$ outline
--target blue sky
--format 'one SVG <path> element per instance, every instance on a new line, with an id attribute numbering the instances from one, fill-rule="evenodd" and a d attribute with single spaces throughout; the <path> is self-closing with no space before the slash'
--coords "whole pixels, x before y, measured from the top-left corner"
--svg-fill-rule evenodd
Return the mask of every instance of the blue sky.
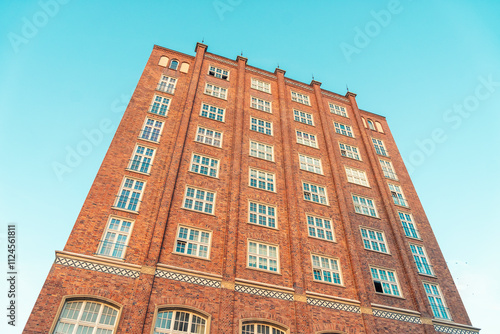
<path id="1" fill-rule="evenodd" d="M 309 83 L 313 77 L 323 83 L 322 87 L 341 94 L 346 93 L 346 84 L 356 95 L 360 108 L 386 116 L 474 326 L 483 328 L 482 334 L 495 333 L 500 296 L 498 285 L 499 270 L 497 245 L 500 228 L 498 216 L 500 182 L 497 173 L 500 169 L 498 125 L 500 121 L 500 1 L 313 1 L 252 1 L 248 0 L 184 1 L 87 1 L 75 0 L 9 1 L 0 2 L 0 98 L 2 154 L 0 200 L 1 205 L 0 234 L 3 246 L 8 223 L 17 223 L 19 259 L 19 315 L 17 328 L 8 328 L 8 334 L 21 332 L 53 261 L 55 250 L 62 250 L 132 92 L 140 76 L 154 44 L 193 55 L 196 42 L 204 39 L 209 51 L 233 59 L 242 52 L 251 65 L 271 71 L 279 64 L 288 77 Z M 58 163 L 65 164 L 71 150 L 83 152 L 79 159 L 69 160 L 71 165 L 63 174 L 54 170 Z M 92 145 L 86 145 L 86 132 L 102 133 Z M 0 292 L 0 305 L 7 305 L 6 293 Z M 5 256 L 1 255 L 1 267 L 5 268 Z M 8 291 L 1 279 L 0 291 Z"/>

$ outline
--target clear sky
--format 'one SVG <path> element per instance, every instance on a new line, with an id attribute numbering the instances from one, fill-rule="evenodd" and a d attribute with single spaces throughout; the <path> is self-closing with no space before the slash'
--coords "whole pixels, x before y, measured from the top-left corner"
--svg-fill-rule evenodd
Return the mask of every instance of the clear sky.
<path id="1" fill-rule="evenodd" d="M 498 251 L 500 198 L 499 194 L 500 58 L 500 1 L 421 0 L 341 1 L 262 1 L 241 0 L 173 1 L 125 1 L 63 0 L 20 1 L 2 0 L 0 4 L 0 89 L 1 135 L 0 234 L 0 266 L 7 276 L 5 238 L 8 224 L 15 223 L 18 230 L 19 300 L 18 326 L 1 333 L 20 333 L 53 262 L 55 250 L 62 250 L 126 106 L 145 65 L 154 44 L 193 55 L 196 42 L 204 41 L 210 52 L 235 59 L 242 52 L 250 65 L 273 71 L 279 63 L 287 77 L 309 83 L 313 76 L 326 89 L 345 95 L 347 85 L 356 95 L 360 108 L 386 116 L 472 321 L 485 334 L 498 333 L 498 316 L 500 309 Z M 0 308 L 7 305 L 7 280 L 0 279 Z M 86 136 L 89 131 L 100 131 L 102 138 L 88 146 Z M 113 130 L 100 129 L 101 122 L 111 122 Z M 1 315 L 0 329 L 7 327 L 6 318 Z M 67 165 L 63 172 L 53 167 Z"/>

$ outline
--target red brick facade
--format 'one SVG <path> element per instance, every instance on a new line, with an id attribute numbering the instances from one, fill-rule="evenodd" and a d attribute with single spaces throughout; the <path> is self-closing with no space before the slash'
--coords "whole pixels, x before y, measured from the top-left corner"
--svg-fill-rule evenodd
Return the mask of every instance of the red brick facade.
<path id="1" fill-rule="evenodd" d="M 243 57 L 232 60 L 206 52 L 207 46 L 197 43 L 195 57 L 155 46 L 63 252 L 58 254 L 23 333 L 53 333 L 59 320 L 80 326 L 81 314 L 70 320 L 65 312 L 65 302 L 86 301 L 109 306 L 117 312 L 109 333 L 153 333 L 159 311 L 185 312 L 203 319 L 205 331 L 198 329 L 197 333 L 243 333 L 251 333 L 252 324 L 268 326 L 284 333 L 478 333 L 472 326 L 425 214 L 384 117 L 359 109 L 353 92 L 343 96 L 323 90 L 316 81 L 306 84 L 286 78 L 283 70 L 277 69 L 272 73 L 249 66 Z M 122 254 L 102 253 L 111 218 L 131 222 Z M 199 212 L 194 205 L 189 210 L 185 197 L 188 188 L 214 194 L 212 212 Z M 192 153 L 218 160 L 218 175 L 212 177 L 191 171 Z M 136 144 L 156 151 L 146 174 L 132 167 Z M 129 197 L 120 191 L 126 177 L 144 183 L 141 197 L 134 208 Z M 196 243 L 183 239 L 184 246 L 196 244 L 195 257 L 177 246 L 181 227 L 209 238 Z M 376 251 L 373 244 L 364 245 L 361 228 L 383 233 L 386 252 Z M 251 169 L 265 172 L 274 179 L 273 189 L 262 190 L 250 183 Z M 222 133 L 221 146 L 217 147 L 197 140 L 198 126 Z M 275 218 L 275 224 L 250 223 L 250 204 L 268 208 L 267 217 Z M 312 236 L 307 216 L 330 220 L 332 228 L 314 229 L 315 233 L 331 231 L 334 238 Z M 356 212 L 352 195 L 373 200 L 378 217 Z M 250 156 L 251 141 L 273 147 L 271 160 Z M 321 160 L 321 174 L 302 169 L 298 154 Z M 202 103 L 225 109 L 223 121 L 201 115 Z M 432 308 L 423 282 L 439 288 L 436 298 L 445 301 L 445 306 Z M 430 266 L 418 267 L 410 245 L 423 247 Z M 346 167 L 365 172 L 367 184 L 361 185 L 347 179 Z M 418 237 L 407 236 L 399 212 L 410 214 Z M 395 205 L 389 184 L 402 188 L 407 206 Z M 162 123 L 161 135 L 156 138 L 144 126 L 146 118 Z M 175 90 L 163 93 L 158 85 L 162 75 L 175 79 Z M 161 115 L 151 101 L 157 96 L 169 99 L 168 111 Z M 205 93 L 206 83 L 226 89 L 226 98 L 215 97 Z M 252 130 L 251 117 L 261 121 L 258 126 L 272 122 L 272 134 Z M 391 163 L 398 180 L 385 177 L 379 158 Z M 270 102 L 271 112 L 252 107 L 252 97 Z M 228 71 L 228 79 L 210 75 L 210 65 Z M 371 138 L 382 140 L 388 156 L 376 151 Z M 297 131 L 315 136 L 316 147 L 305 145 L 315 141 L 308 137 L 298 144 Z M 292 91 L 308 97 L 309 104 L 292 101 Z M 356 148 L 360 160 L 345 156 L 350 152 L 338 143 Z M 250 243 L 257 243 L 256 268 L 252 266 Z M 330 262 L 331 270 L 320 269 L 312 257 Z M 252 88 L 253 79 L 268 83 L 270 90 Z M 330 103 L 344 108 L 348 117 L 331 112 Z M 294 110 L 308 113 L 312 118 L 303 117 L 304 123 L 295 119 Z M 371 269 L 380 276 L 381 287 L 374 283 Z M 204 244 L 209 246 L 206 254 L 201 252 Z M 173 60 L 178 62 L 177 69 L 171 69 Z M 328 271 L 333 282 L 325 282 Z M 304 189 L 303 182 L 314 186 Z M 393 273 L 397 282 L 390 281 Z"/>

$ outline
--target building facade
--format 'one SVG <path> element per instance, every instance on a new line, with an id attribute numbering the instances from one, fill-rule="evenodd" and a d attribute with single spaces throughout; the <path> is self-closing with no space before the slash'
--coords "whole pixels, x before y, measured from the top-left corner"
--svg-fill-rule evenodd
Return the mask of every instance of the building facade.
<path id="1" fill-rule="evenodd" d="M 321 89 L 321 82 L 302 83 L 285 77 L 285 71 L 278 68 L 273 73 L 250 66 L 243 56 L 233 60 L 207 52 L 207 45 L 197 43 L 194 56 L 155 46 L 63 251 L 59 251 L 23 333 L 275 333 L 449 333 L 466 334 L 479 332 L 471 323 L 384 117 L 359 109 L 353 92 L 344 96 Z"/>

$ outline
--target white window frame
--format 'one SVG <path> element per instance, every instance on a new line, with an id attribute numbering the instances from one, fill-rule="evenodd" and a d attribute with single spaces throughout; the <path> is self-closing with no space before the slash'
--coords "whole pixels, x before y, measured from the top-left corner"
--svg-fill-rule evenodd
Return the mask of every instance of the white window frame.
<path id="1" fill-rule="evenodd" d="M 389 157 L 389 155 L 386 148 L 385 147 L 383 140 L 375 138 L 372 137 L 372 143 L 377 154 L 381 156 Z"/>
<path id="2" fill-rule="evenodd" d="M 397 206 L 409 207 L 408 202 L 405 197 L 403 192 L 401 186 L 395 184 L 389 183 L 388 184 L 388 185 L 394 204 L 399 205 Z"/>
<path id="3" fill-rule="evenodd" d="M 173 95 L 175 91 L 175 87 L 177 83 L 177 78 L 170 77 L 163 74 L 162 75 L 159 82 L 157 86 L 157 90 L 168 94 L 172 94 Z"/>
<path id="4" fill-rule="evenodd" d="M 352 183 L 366 187 L 370 187 L 366 172 L 365 171 L 346 166 L 344 166 L 348 182 Z"/>
<path id="5" fill-rule="evenodd" d="M 299 153 L 299 163 L 300 169 L 306 171 L 311 172 L 317 174 L 323 175 L 323 171 L 322 166 L 321 159 L 312 157 L 310 156 Z"/>
<path id="6" fill-rule="evenodd" d="M 283 331 L 283 330 L 275 326 L 267 324 L 268 323 L 254 322 L 248 322 L 243 324 L 242 325 L 241 330 L 241 334 L 255 334 L 262 333 L 283 334 L 288 333 L 287 331 Z"/>
<path id="7" fill-rule="evenodd" d="M 139 210 L 146 185 L 146 181 L 127 176 L 126 175 L 123 179 L 116 197 L 113 208 L 137 213 Z M 133 208 L 130 208 L 132 202 L 132 198 L 134 201 Z M 127 186 L 130 182 L 129 181 L 133 182 L 131 187 Z M 140 189 L 136 189 L 139 183 L 141 182 Z M 124 191 L 130 192 L 125 196 Z M 123 202 L 125 204 L 119 204 Z M 123 205 L 123 207 L 117 205 Z"/>
<path id="8" fill-rule="evenodd" d="M 100 329 L 113 332 L 114 334 L 119 321 L 120 310 L 115 307 L 97 300 L 87 300 L 83 299 L 71 300 L 66 299 L 59 315 L 59 317 L 54 329 L 54 333 L 62 333 L 60 332 L 75 334 L 80 326 L 93 328 L 92 333 L 95 333 L 96 329 Z M 95 321 L 85 321 L 89 319 L 81 320 L 85 313 L 86 313 L 87 318 L 90 312 L 84 312 L 88 304 L 92 304 L 99 305 L 99 309 L 95 317 Z M 66 306 L 70 304 L 81 304 L 78 309 L 73 308 L 69 310 Z M 106 322 L 110 322 L 112 318 L 114 323 L 101 323 L 103 316 Z M 95 309 L 90 309 L 91 312 L 95 314 Z M 68 331 L 72 325 L 73 327 L 72 331 Z M 63 316 L 69 316 L 74 318 L 63 317 Z M 106 312 L 112 312 L 110 313 L 104 313 L 106 308 Z M 74 317 L 76 314 L 76 320 Z"/>
<path id="9" fill-rule="evenodd" d="M 352 126 L 337 122 L 334 121 L 334 125 L 335 131 L 337 134 L 343 135 L 351 138 L 355 138 Z"/>
<path id="10" fill-rule="evenodd" d="M 200 112 L 200 116 L 203 117 L 217 121 L 221 122 L 225 122 L 225 109 L 203 102 L 201 104 Z"/>
<path id="11" fill-rule="evenodd" d="M 259 142 L 251 140 L 250 139 L 249 150 L 249 155 L 253 157 L 265 160 L 274 162 L 274 146 Z"/>
<path id="12" fill-rule="evenodd" d="M 372 217 L 379 218 L 378 212 L 376 208 L 375 201 L 371 198 L 370 198 L 355 194 L 351 194 L 352 199 L 355 210 L 356 213 Z M 372 205 L 369 204 L 371 203 Z"/>
<path id="13" fill-rule="evenodd" d="M 329 218 L 321 217 L 316 215 L 310 214 L 306 214 L 306 218 L 308 231 L 308 235 L 309 237 L 327 241 L 332 242 L 336 242 L 333 226 L 332 220 Z"/>
<path id="14" fill-rule="evenodd" d="M 251 78 L 251 88 L 254 89 L 267 93 L 271 94 L 271 87 L 270 83 L 263 81 L 260 80 L 255 78 Z"/>
<path id="15" fill-rule="evenodd" d="M 154 333 L 168 334 L 179 333 L 206 334 L 209 330 L 209 322 L 206 317 L 196 313 L 191 312 L 185 309 L 167 309 L 158 311 L 155 321 Z M 188 332 L 182 331 L 178 331 L 180 325 L 184 324 L 186 328 L 187 326 Z M 163 327 L 170 326 L 167 328 L 157 327 L 157 325 L 166 325 Z M 160 318 L 165 313 L 167 316 Z M 195 327 L 194 331 L 192 331 L 193 324 Z M 188 315 L 188 319 L 186 322 L 186 315 Z M 172 314 L 168 318 L 168 313 Z"/>
<path id="16" fill-rule="evenodd" d="M 310 182 L 302 181 L 303 198 L 307 201 L 328 206 L 329 204 L 327 192 L 327 190 L 325 186 L 318 185 Z M 318 200 L 318 201 L 313 200 L 316 196 Z M 314 188 L 317 188 L 318 191 L 313 191 Z"/>
<path id="17" fill-rule="evenodd" d="M 280 274 L 280 264 L 279 245 L 273 244 L 252 239 L 247 239 L 247 268 L 257 270 L 263 271 Z M 270 261 L 276 261 L 276 272 L 275 270 L 260 268 L 261 264 L 261 259 L 265 259 L 267 264 L 267 268 L 271 268 Z M 266 254 L 260 254 L 261 248 L 260 246 L 266 246 Z M 275 249 L 276 256 L 272 258 L 270 250 L 271 247 Z M 256 252 L 251 252 L 251 243 L 256 244 Z M 256 257 L 255 266 L 251 266 L 251 257 Z"/>
<path id="18" fill-rule="evenodd" d="M 341 155 L 341 156 L 355 160 L 362 161 L 360 152 L 358 147 L 339 142 L 339 147 Z M 353 150 L 354 148 L 356 151 L 355 153 Z"/>
<path id="19" fill-rule="evenodd" d="M 345 107 L 329 102 L 329 108 L 331 113 L 348 118 L 347 110 Z"/>
<path id="20" fill-rule="evenodd" d="M 227 95 L 228 91 L 227 88 L 221 87 L 207 82 L 205 85 L 204 93 L 211 96 L 225 100 L 227 100 Z"/>
<path id="21" fill-rule="evenodd" d="M 369 119 L 367 119 L 367 124 L 369 129 L 375 131 L 377 131 L 375 127 L 375 125 L 373 121 Z"/>
<path id="22" fill-rule="evenodd" d="M 139 173 L 149 175 L 151 170 L 156 152 L 156 149 L 142 144 L 136 143 L 135 147 L 129 162 L 127 169 Z M 153 151 L 151 155 L 148 155 L 149 151 Z M 142 152 L 138 151 L 142 150 Z"/>
<path id="23" fill-rule="evenodd" d="M 300 130 L 296 130 L 296 137 L 297 143 L 307 146 L 315 148 L 318 148 L 317 136 L 313 134 L 307 133 Z"/>
<path id="24" fill-rule="evenodd" d="M 171 98 L 162 96 L 163 95 L 154 94 L 152 102 L 149 111 L 151 114 L 167 117 L 170 106 Z"/>
<path id="25" fill-rule="evenodd" d="M 420 240 L 420 234 L 413 220 L 413 216 L 409 213 L 398 211 L 398 213 L 399 219 L 401 223 L 406 237 L 412 238 L 415 239 Z"/>
<path id="26" fill-rule="evenodd" d="M 164 125 L 164 121 L 161 121 L 154 118 L 148 117 L 146 117 L 146 119 L 142 127 L 139 137 L 139 139 L 152 142 L 155 143 L 159 143 L 160 141 Z M 158 123 L 162 124 L 158 127 Z M 148 123 L 153 122 L 150 124 Z"/>
<path id="27" fill-rule="evenodd" d="M 249 187 L 250 187 L 263 190 L 272 192 L 276 192 L 276 177 L 275 173 L 268 172 L 263 170 L 251 167 L 249 169 Z M 262 172 L 265 176 L 265 181 L 259 181 L 259 176 Z M 259 182 L 264 182 L 265 186 L 264 188 L 259 187 Z M 255 180 L 257 186 L 253 186 L 252 184 L 252 180 Z M 268 180 L 268 176 L 272 176 L 272 182 Z M 256 177 L 252 177 L 252 173 L 257 173 Z M 272 188 L 270 191 L 269 186 L 270 184 Z"/>
<path id="28" fill-rule="evenodd" d="M 254 225 L 276 229 L 278 229 L 277 206 L 268 204 L 256 201 L 248 200 L 248 223 Z M 255 207 L 255 211 L 251 210 L 253 205 Z M 252 222 L 253 219 L 256 222 Z"/>
<path id="29" fill-rule="evenodd" d="M 401 289 L 398 280 L 396 272 L 397 271 L 384 268 L 374 266 L 370 266 L 370 275 L 372 279 L 374 285 L 375 293 L 380 294 L 391 296 L 399 297 L 403 298 Z M 377 291 L 377 287 L 376 282 L 380 283 L 380 287 L 383 292 Z M 377 277 L 374 277 L 374 269 L 377 273 Z M 393 289 L 396 288 L 396 290 Z"/>
<path id="30" fill-rule="evenodd" d="M 303 94 L 295 91 L 291 91 L 291 100 L 295 102 L 310 106 L 310 100 L 309 95 Z"/>
<path id="31" fill-rule="evenodd" d="M 216 66 L 214 65 L 209 65 L 208 70 L 208 75 L 209 75 L 213 77 L 228 81 L 229 81 L 229 77 L 230 71 Z"/>
<path id="32" fill-rule="evenodd" d="M 116 216 L 110 216 L 102 235 L 96 255 L 120 259 L 125 259 L 126 251 L 127 250 L 134 224 L 134 220 L 123 218 Z"/>
<path id="33" fill-rule="evenodd" d="M 398 178 L 397 175 L 395 171 L 391 161 L 379 158 L 379 162 L 380 162 L 384 177 L 389 179 L 396 180 L 397 182 Z"/>
<path id="34" fill-rule="evenodd" d="M 193 152 L 192 155 L 189 171 L 206 176 L 215 178 L 219 178 L 219 172 L 220 160 L 201 154 Z M 195 156 L 199 156 L 199 161 L 195 163 Z M 207 174 L 200 171 L 207 169 Z M 213 175 L 212 170 L 215 170 L 215 175 Z M 215 161 L 216 167 L 212 166 Z M 208 160 L 208 165 L 206 164 L 206 160 Z"/>
<path id="35" fill-rule="evenodd" d="M 328 257 L 323 255 L 312 253 L 311 256 L 311 262 L 313 274 L 313 281 L 343 286 L 343 283 L 339 258 Z M 339 281 L 335 283 L 335 277 Z M 328 281 L 327 277 L 328 277 L 332 280 Z M 320 279 L 317 278 L 319 275 Z"/>
<path id="36" fill-rule="evenodd" d="M 267 135 L 272 136 L 273 136 L 273 122 L 251 116 L 250 117 L 250 130 L 253 131 Z"/>
<path id="37" fill-rule="evenodd" d="M 250 99 L 250 107 L 264 112 L 271 113 L 272 113 L 272 102 L 253 96 L 251 96 Z"/>
<path id="38" fill-rule="evenodd" d="M 192 211 L 206 214 L 210 215 L 214 215 L 216 202 L 216 192 L 212 190 L 209 190 L 193 186 L 187 185 L 186 186 L 182 203 L 182 208 Z M 203 209 L 199 210 L 194 208 L 199 204 L 197 203 L 201 203 Z M 207 194 L 211 194 L 213 200 L 211 201 L 207 199 Z M 196 196 L 200 193 L 197 192 L 203 192 L 203 198 L 199 198 Z M 192 196 L 188 196 L 189 191 L 190 189 L 194 191 Z M 206 211 L 208 205 L 211 205 L 211 211 Z M 189 207 L 187 200 L 189 200 L 192 202 Z"/>
<path id="39" fill-rule="evenodd" d="M 452 319 L 449 309 L 443 296 L 442 290 L 440 289 L 439 284 L 428 282 L 423 282 L 425 292 L 433 314 L 434 318 L 438 319 L 449 320 L 451 321 Z"/>
<path id="40" fill-rule="evenodd" d="M 364 248 L 364 249 L 385 254 L 390 254 L 386 239 L 385 234 L 382 230 L 378 230 L 368 227 L 360 226 L 360 232 Z"/>
<path id="41" fill-rule="evenodd" d="M 430 276 L 435 276 L 434 271 L 430 262 L 426 251 L 424 246 L 412 243 L 410 243 L 410 249 L 419 274 Z"/>
<path id="42" fill-rule="evenodd" d="M 173 253 L 187 256 L 210 260 L 210 256 L 212 236 L 212 231 L 195 227 L 184 225 L 179 224 L 176 233 L 176 238 L 174 244 Z M 179 250 L 179 245 L 183 243 L 184 246 L 180 252 Z M 185 237 L 181 237 L 181 231 L 185 232 Z M 195 253 L 188 254 L 189 251 L 193 252 L 193 248 L 195 249 Z M 206 256 L 200 255 L 200 254 L 206 253 Z M 206 242 L 202 241 L 206 237 Z M 196 240 L 194 239 L 196 236 Z M 207 249 L 201 248 L 203 247 Z"/>
<path id="43" fill-rule="evenodd" d="M 196 132 L 195 141 L 203 144 L 211 146 L 220 148 L 222 147 L 223 137 L 223 133 L 219 131 L 208 128 L 202 126 L 198 126 Z M 203 130 L 203 134 L 200 134 L 200 130 Z M 207 132 L 211 132 L 210 136 L 209 134 L 208 136 Z M 216 144 L 218 141 L 219 145 Z M 219 135 L 218 137 L 217 139 L 217 135 Z"/>
<path id="44" fill-rule="evenodd" d="M 294 120 L 301 123 L 313 126 L 315 126 L 314 121 L 313 115 L 310 113 L 302 111 L 297 109 L 293 109 Z"/>

